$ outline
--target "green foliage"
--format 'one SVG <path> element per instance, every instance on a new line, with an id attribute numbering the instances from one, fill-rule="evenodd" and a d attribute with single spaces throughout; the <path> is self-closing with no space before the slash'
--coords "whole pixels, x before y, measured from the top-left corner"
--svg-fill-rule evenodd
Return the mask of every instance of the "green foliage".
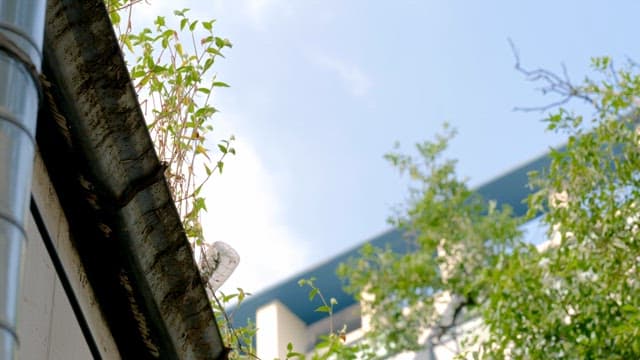
<path id="1" fill-rule="evenodd" d="M 173 18 L 158 16 L 154 22 L 154 27 L 146 27 L 136 33 L 131 22 L 135 1 L 117 0 L 107 0 L 107 4 L 123 51 L 135 59 L 130 66 L 130 73 L 142 107 L 159 158 L 168 164 L 166 176 L 175 202 L 182 219 L 186 234 L 196 247 L 202 244 L 204 240 L 200 218 L 202 212 L 207 210 L 201 193 L 202 185 L 217 171 L 222 174 L 225 156 L 236 153 L 232 145 L 234 138 L 220 140 L 218 147 L 218 160 L 212 160 L 210 156 L 215 152 L 206 148 L 207 141 L 212 130 L 211 119 L 217 110 L 211 103 L 214 88 L 229 87 L 226 83 L 217 80 L 212 67 L 217 59 L 224 56 L 222 51 L 232 46 L 229 40 L 215 35 L 213 26 L 216 20 L 203 21 L 191 20 L 188 9 L 173 11 Z M 196 177 L 199 168 L 204 176 Z"/>
<path id="2" fill-rule="evenodd" d="M 326 313 L 329 319 L 330 327 L 329 333 L 321 336 L 319 341 L 315 346 L 311 355 L 311 360 L 342 360 L 371 359 L 375 357 L 367 343 L 346 344 L 346 337 L 347 329 L 345 324 L 338 332 L 334 328 L 334 321 L 333 316 L 334 310 L 334 306 L 338 304 L 336 298 L 330 298 L 328 302 L 321 291 L 315 284 L 315 278 L 303 279 L 298 281 L 299 286 L 306 286 L 310 288 L 308 297 L 310 302 L 317 297 L 321 300 L 322 305 L 314 310 L 318 312 Z M 303 353 L 295 351 L 292 344 L 290 342 L 287 346 L 287 351 L 286 360 L 295 359 L 304 360 L 308 357 Z"/>
<path id="3" fill-rule="evenodd" d="M 506 272 L 494 276 L 495 293 L 484 317 L 492 335 L 485 347 L 500 358 L 505 351 L 518 354 L 518 358 L 625 359 L 640 358 L 640 285 L 637 280 L 640 257 L 640 246 L 637 242 L 640 198 L 640 143 L 637 102 L 640 95 L 640 77 L 633 63 L 621 70 L 615 70 L 609 57 L 593 59 L 594 69 L 603 80 L 598 82 L 587 79 L 581 87 L 575 87 L 577 96 L 587 100 L 596 107 L 596 112 L 589 117 L 563 109 L 549 115 L 546 121 L 550 130 L 565 132 L 568 136 L 567 147 L 565 151 L 553 151 L 551 165 L 546 174 L 536 174 L 532 181 L 539 191 L 528 199 L 530 209 L 545 209 L 544 222 L 550 226 L 549 236 L 556 242 L 544 252 L 528 252 L 526 256 L 512 257 Z"/>
<path id="4" fill-rule="evenodd" d="M 185 232 L 195 249 L 200 249 L 202 257 L 204 240 L 201 221 L 201 212 L 207 210 L 205 200 L 201 193 L 202 187 L 215 172 L 223 173 L 225 156 L 237 153 L 232 144 L 234 137 L 220 140 L 217 145 L 217 159 L 212 160 L 213 151 L 205 147 L 212 129 L 211 118 L 218 110 L 210 104 L 214 88 L 230 87 L 217 79 L 212 67 L 219 57 L 224 57 L 222 51 L 233 46 L 229 40 L 215 35 L 213 31 L 214 20 L 205 21 L 191 20 L 188 9 L 173 11 L 173 20 L 159 15 L 154 22 L 154 27 L 134 32 L 132 21 L 135 6 L 141 0 L 104 0 L 123 52 L 135 60 L 129 64 L 130 75 L 139 98 L 158 157 L 169 166 L 165 175 L 183 223 Z M 237 293 L 228 295 L 221 292 L 217 295 L 209 288 L 212 299 L 212 308 L 217 320 L 224 343 L 231 349 L 229 359 L 240 359 L 246 354 L 254 354 L 252 347 L 256 331 L 255 325 L 251 324 L 241 328 L 232 328 L 233 313 L 229 314 L 224 309 L 235 300 L 238 307 L 248 294 L 239 288 Z M 200 179 L 195 175 L 200 167 Z"/>
<path id="5" fill-rule="evenodd" d="M 531 173 L 531 187 L 536 190 L 527 200 L 529 207 L 528 220 L 542 213 L 551 241 L 541 250 L 523 243 L 517 227 L 522 221 L 513 216 L 508 208 L 498 209 L 496 203 L 483 201 L 455 176 L 455 161 L 440 160 L 453 133 L 447 129 L 435 141 L 417 145 L 418 159 L 394 152 L 385 157 L 402 173 L 407 173 L 417 186 L 411 186 L 409 203 L 392 222 L 407 232 L 408 254 L 400 254 L 366 245 L 359 256 L 342 265 L 338 272 L 347 279 L 346 288 L 359 298 L 372 316 L 372 330 L 367 336 L 371 344 L 386 354 L 423 348 L 422 332 L 431 328 L 430 342 L 437 345 L 441 334 L 452 327 L 454 321 L 442 317 L 435 304 L 444 297 L 453 309 L 453 315 L 481 316 L 484 336 L 468 342 L 462 352 L 477 358 L 514 359 L 640 359 L 640 285 L 639 281 L 640 247 L 638 242 L 640 194 L 640 137 L 637 106 L 640 100 L 640 76 L 633 62 L 621 70 L 614 69 L 607 57 L 592 59 L 599 80 L 586 79 L 579 87 L 545 70 L 524 73 L 545 82 L 543 89 L 563 96 L 562 105 L 574 98 L 584 100 L 595 108 L 595 113 L 579 114 L 562 107 L 547 115 L 547 129 L 567 134 L 567 148 L 551 150 L 551 166 L 540 173 Z"/>
<path id="6" fill-rule="evenodd" d="M 251 294 L 246 292 L 241 288 L 237 288 L 237 293 L 227 294 L 220 292 L 216 295 L 212 291 L 213 297 L 212 307 L 221 331 L 222 338 L 227 347 L 231 350 L 228 358 L 231 360 L 237 360 L 249 358 L 257 358 L 253 345 L 257 330 L 256 325 L 250 322 L 244 327 L 235 328 L 232 326 L 233 322 L 234 312 L 228 313 L 226 309 L 235 303 L 235 309 L 239 308 L 244 300 Z"/>
<path id="7" fill-rule="evenodd" d="M 400 172 L 408 174 L 413 182 L 407 207 L 391 222 L 405 231 L 407 247 L 412 250 L 405 254 L 397 254 L 388 249 L 380 249 L 367 245 L 361 250 L 359 258 L 352 259 L 338 269 L 339 274 L 348 279 L 346 289 L 359 298 L 366 308 L 371 309 L 371 331 L 368 335 L 372 344 L 379 347 L 386 353 L 420 349 L 422 345 L 419 341 L 420 329 L 440 326 L 444 328 L 451 325 L 442 319 L 437 308 L 439 294 L 449 294 L 472 310 L 481 305 L 489 295 L 488 274 L 504 266 L 505 255 L 519 237 L 518 220 L 513 218 L 511 211 L 508 207 L 498 208 L 495 202 L 484 201 L 468 188 L 465 181 L 456 178 L 454 161 L 441 159 L 448 143 L 455 133 L 445 125 L 444 133 L 431 142 L 425 142 L 416 146 L 420 159 L 398 153 L 391 153 L 385 156 Z"/>

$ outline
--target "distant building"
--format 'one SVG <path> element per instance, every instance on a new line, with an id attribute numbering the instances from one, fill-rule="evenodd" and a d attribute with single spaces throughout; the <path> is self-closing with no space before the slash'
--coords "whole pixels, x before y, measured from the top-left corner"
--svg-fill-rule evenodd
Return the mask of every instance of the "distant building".
<path id="1" fill-rule="evenodd" d="M 361 338 L 367 327 L 367 316 L 363 313 L 359 303 L 350 295 L 342 291 L 342 283 L 335 273 L 338 265 L 351 257 L 356 257 L 362 244 L 356 247 L 286 280 L 245 300 L 239 307 L 233 310 L 234 326 L 244 326 L 249 321 L 256 324 L 258 329 L 255 346 L 258 356 L 263 359 L 285 358 L 288 341 L 292 343 L 297 351 L 310 351 L 320 336 L 329 332 L 329 320 L 326 314 L 313 311 L 319 304 L 317 298 L 314 303 L 307 301 L 309 289 L 300 287 L 297 281 L 301 279 L 316 278 L 315 282 L 326 297 L 334 297 L 338 302 L 334 309 L 333 323 L 339 327 L 346 323 L 347 329 L 346 342 L 354 342 Z M 549 166 L 548 156 L 541 156 L 475 189 L 486 199 L 493 199 L 502 204 L 509 204 L 513 209 L 515 214 L 522 215 L 526 212 L 526 205 L 521 202 L 528 194 L 528 172 Z M 404 353 L 389 358 L 399 360 L 450 359 L 459 351 L 453 338 L 448 334 L 444 334 L 436 346 L 432 346 L 427 328 L 423 337 L 425 348 L 421 353 Z M 400 231 L 393 229 L 366 241 L 377 247 L 390 246 L 394 252 L 405 253 L 408 245 Z M 454 329 L 458 335 L 458 340 L 470 331 L 477 331 L 480 325 L 480 320 L 471 318 L 466 320 Z M 444 314 L 451 310 L 449 302 L 443 301 L 440 311 Z"/>
<path id="2" fill-rule="evenodd" d="M 0 1 L 0 359 L 227 359 L 217 324 L 164 176 L 164 169 L 156 155 L 103 0 Z M 46 80 L 39 81 L 40 63 Z"/>

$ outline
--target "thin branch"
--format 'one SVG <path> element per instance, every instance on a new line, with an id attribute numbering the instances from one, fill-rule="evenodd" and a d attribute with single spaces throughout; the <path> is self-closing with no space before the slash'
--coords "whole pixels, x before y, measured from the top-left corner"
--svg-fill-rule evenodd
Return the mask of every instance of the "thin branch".
<path id="1" fill-rule="evenodd" d="M 553 108 L 555 108 L 564 105 L 570 101 L 571 99 L 570 97 L 566 97 L 561 100 L 554 102 L 544 106 L 522 107 L 514 107 L 513 109 L 514 111 L 531 112 L 544 112 Z"/>
<path id="2" fill-rule="evenodd" d="M 538 89 L 543 95 L 552 94 L 560 96 L 560 100 L 555 101 L 549 104 L 541 106 L 525 107 L 515 107 L 513 110 L 529 112 L 533 111 L 544 112 L 552 108 L 564 105 L 574 98 L 580 99 L 594 106 L 597 110 L 601 110 L 596 101 L 591 97 L 587 95 L 578 87 L 574 86 L 570 79 L 566 66 L 562 63 L 563 78 L 553 72 L 545 69 L 539 68 L 531 70 L 522 67 L 518 50 L 512 40 L 509 37 L 508 41 L 515 59 L 515 69 L 519 72 L 524 75 L 527 81 L 536 82 L 542 82 L 543 86 Z"/>
<path id="3" fill-rule="evenodd" d="M 620 83 L 618 75 L 616 69 L 614 65 L 614 61 L 612 60 L 611 59 L 609 66 L 609 70 L 616 85 L 616 86 L 620 87 Z"/>

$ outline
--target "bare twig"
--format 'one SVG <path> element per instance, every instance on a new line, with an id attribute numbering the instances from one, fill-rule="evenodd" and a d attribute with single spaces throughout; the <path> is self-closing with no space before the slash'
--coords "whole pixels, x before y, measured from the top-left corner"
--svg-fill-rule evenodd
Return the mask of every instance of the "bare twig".
<path id="1" fill-rule="evenodd" d="M 529 112 L 534 111 L 543 112 L 553 108 L 561 106 L 567 103 L 574 98 L 580 99 L 592 105 L 599 111 L 600 107 L 594 99 L 583 92 L 580 88 L 573 85 L 567 71 L 566 66 L 562 63 L 563 77 L 559 76 L 553 72 L 545 69 L 539 68 L 531 70 L 526 69 L 521 65 L 519 52 L 512 40 L 509 37 L 508 41 L 515 59 L 515 69 L 524 75 L 527 81 L 536 82 L 542 82 L 543 86 L 539 88 L 543 95 L 552 94 L 560 96 L 560 100 L 555 101 L 547 105 L 530 107 L 515 107 L 513 110 Z"/>
<path id="2" fill-rule="evenodd" d="M 611 59 L 609 66 L 609 70 L 616 85 L 616 86 L 620 86 L 620 83 L 617 71 L 614 65 L 614 61 L 612 60 Z"/>

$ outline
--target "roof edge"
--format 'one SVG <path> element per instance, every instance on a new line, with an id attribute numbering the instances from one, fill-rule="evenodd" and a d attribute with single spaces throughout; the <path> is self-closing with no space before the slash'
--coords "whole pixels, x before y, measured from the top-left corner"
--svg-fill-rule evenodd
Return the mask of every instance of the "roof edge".
<path id="1" fill-rule="evenodd" d="M 87 265 L 88 276 L 122 355 L 141 355 L 165 358 L 199 358 L 224 359 L 226 352 L 189 243 L 183 229 L 152 142 L 104 3 L 100 0 L 49 0 L 45 30 L 44 71 L 53 84 L 51 90 L 55 103 L 48 106 L 48 114 L 41 115 L 38 138 L 49 171 L 70 223 L 73 236 L 81 258 Z"/>

